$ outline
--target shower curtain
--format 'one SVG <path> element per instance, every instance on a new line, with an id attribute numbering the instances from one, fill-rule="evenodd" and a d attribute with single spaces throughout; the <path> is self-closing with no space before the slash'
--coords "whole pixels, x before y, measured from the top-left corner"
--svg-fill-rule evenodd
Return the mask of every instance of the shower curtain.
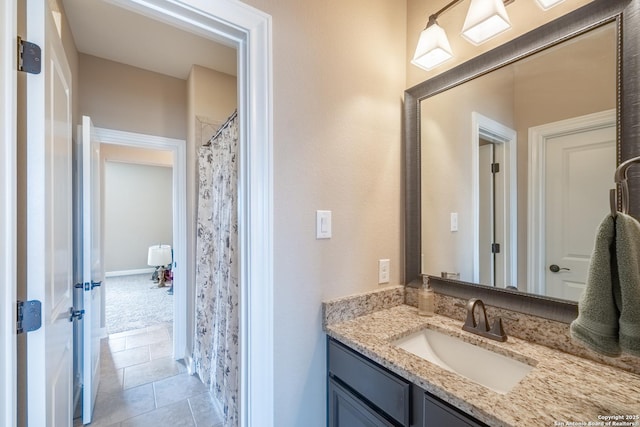
<path id="1" fill-rule="evenodd" d="M 212 139 L 210 145 L 201 147 L 199 151 L 199 190 L 197 226 L 196 307 L 194 350 L 194 359 L 196 372 L 222 406 L 225 427 L 234 427 L 238 425 L 239 374 L 238 370 L 239 296 L 238 292 L 237 219 L 237 167 L 238 135 L 237 114 L 233 114 Z"/>

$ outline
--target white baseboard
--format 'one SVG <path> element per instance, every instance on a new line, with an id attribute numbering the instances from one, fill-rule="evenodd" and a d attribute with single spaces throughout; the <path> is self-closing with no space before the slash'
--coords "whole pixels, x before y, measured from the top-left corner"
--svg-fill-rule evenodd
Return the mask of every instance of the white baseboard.
<path id="1" fill-rule="evenodd" d="M 152 274 L 155 270 L 155 268 L 151 267 L 149 268 L 137 269 L 133 270 L 129 270 L 115 271 L 105 272 L 105 277 L 114 277 L 131 275 L 144 274 L 148 274 L 146 273 Z"/>

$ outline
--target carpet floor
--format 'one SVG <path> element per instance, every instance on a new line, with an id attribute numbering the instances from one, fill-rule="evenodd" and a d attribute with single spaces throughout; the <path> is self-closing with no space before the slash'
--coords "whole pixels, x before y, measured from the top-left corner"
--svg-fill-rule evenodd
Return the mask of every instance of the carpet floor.
<path id="1" fill-rule="evenodd" d="M 156 283 L 151 280 L 151 273 L 138 275 L 111 277 L 105 279 L 106 305 L 105 313 L 107 333 L 110 334 L 147 327 L 161 323 L 173 321 L 173 296 L 167 293 L 169 287 L 158 288 Z"/>

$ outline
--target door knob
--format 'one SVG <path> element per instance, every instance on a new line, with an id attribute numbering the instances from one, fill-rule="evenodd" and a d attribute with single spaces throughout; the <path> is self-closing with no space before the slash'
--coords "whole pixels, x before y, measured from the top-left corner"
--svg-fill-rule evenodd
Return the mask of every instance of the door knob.
<path id="1" fill-rule="evenodd" d="M 555 264 L 551 264 L 549 268 L 550 271 L 556 273 L 562 270 L 570 271 L 570 269 L 568 268 L 562 268 Z"/>

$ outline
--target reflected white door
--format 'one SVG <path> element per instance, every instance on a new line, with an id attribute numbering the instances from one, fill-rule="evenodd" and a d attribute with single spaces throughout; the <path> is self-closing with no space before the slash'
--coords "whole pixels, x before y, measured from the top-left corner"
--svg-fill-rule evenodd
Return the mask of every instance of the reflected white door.
<path id="1" fill-rule="evenodd" d="M 41 74 L 27 74 L 27 298 L 42 301 L 42 328 L 27 335 L 27 382 L 29 426 L 72 426 L 73 324 L 69 319 L 73 295 L 72 188 L 72 117 L 71 74 L 54 21 L 46 0 L 28 0 L 26 4 L 27 20 L 27 40 L 37 44 L 42 48 Z"/>
<path id="2" fill-rule="evenodd" d="M 82 145 L 82 195 L 83 261 L 83 308 L 85 312 L 83 322 L 83 407 L 83 424 L 91 423 L 100 377 L 100 356 L 101 286 L 104 278 L 103 265 L 101 259 L 101 227 L 100 202 L 101 198 L 100 148 L 100 142 L 96 137 L 90 117 L 83 116 L 81 129 L 79 137 Z"/>
<path id="3" fill-rule="evenodd" d="M 577 133 L 572 133 L 548 139 L 546 146 L 546 167 L 545 190 L 546 197 L 545 266 L 546 295 L 554 297 L 578 301 L 585 286 L 587 273 L 597 228 L 609 211 L 609 189 L 613 187 L 613 178 L 616 162 L 616 142 L 615 122 L 610 125 Z"/>

